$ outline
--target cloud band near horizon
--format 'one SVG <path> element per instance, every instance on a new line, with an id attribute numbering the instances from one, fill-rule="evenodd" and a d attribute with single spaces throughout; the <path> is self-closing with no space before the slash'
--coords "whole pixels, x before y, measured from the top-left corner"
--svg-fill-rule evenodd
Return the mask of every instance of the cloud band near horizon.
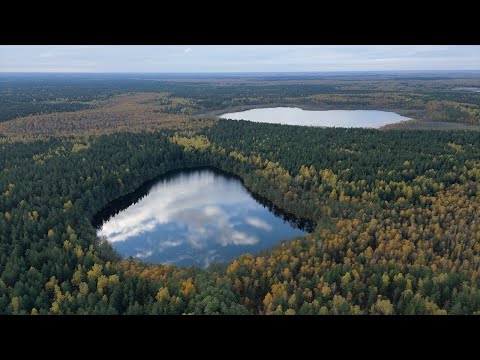
<path id="1" fill-rule="evenodd" d="M 189 72 L 311 72 L 334 71 L 389 71 L 422 70 L 476 70 L 480 68 L 480 46 L 472 45 L 356 45 L 349 46 L 345 45 L 214 45 L 155 45 L 151 46 L 139 45 L 45 45 L 19 46 L 0 46 L 0 72 L 144 72 L 148 73 Z"/>

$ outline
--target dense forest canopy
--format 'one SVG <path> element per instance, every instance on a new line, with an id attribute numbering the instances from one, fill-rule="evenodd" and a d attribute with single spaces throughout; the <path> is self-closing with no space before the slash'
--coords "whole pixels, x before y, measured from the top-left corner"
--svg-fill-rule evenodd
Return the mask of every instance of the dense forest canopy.
<path id="1" fill-rule="evenodd" d="M 388 109 L 417 116 L 416 126 L 429 128 L 431 123 L 479 124 L 479 94 L 461 88 L 480 87 L 480 76 L 444 75 L 305 77 L 297 75 L 236 78 L 224 75 L 211 78 L 125 75 L 28 76 L 17 74 L 0 76 L 0 193 L 0 314 L 480 314 L 480 195 L 480 132 L 465 130 L 431 131 L 316 128 L 213 119 L 215 114 L 226 109 L 276 104 L 294 104 L 317 108 L 361 108 Z M 105 239 L 98 238 L 91 221 L 108 203 L 137 189 L 141 184 L 171 170 L 208 165 L 239 176 L 250 190 L 272 202 L 275 206 L 315 224 L 313 232 L 302 238 L 282 243 L 264 254 L 245 254 L 227 264 L 217 264 L 205 269 L 146 264 L 134 259 L 122 259 Z"/>
<path id="2" fill-rule="evenodd" d="M 480 311 L 480 296 L 478 285 L 480 229 L 478 225 L 480 158 L 479 134 L 467 131 L 418 133 L 409 131 L 382 131 L 357 129 L 318 129 L 244 122 L 221 121 L 198 132 L 163 130 L 159 132 L 123 133 L 99 136 L 19 139 L 5 138 L 1 139 L 0 214 L 0 312 L 5 313 L 181 314 L 185 313 L 262 314 L 439 314 L 444 313 L 465 314 Z M 108 244 L 97 238 L 90 221 L 108 202 L 135 189 L 143 182 L 169 170 L 196 165 L 211 165 L 240 176 L 251 190 L 268 198 L 280 207 L 316 221 L 317 229 L 304 238 L 284 243 L 263 256 L 244 255 L 230 263 L 205 270 L 146 264 L 133 260 L 121 261 Z"/>

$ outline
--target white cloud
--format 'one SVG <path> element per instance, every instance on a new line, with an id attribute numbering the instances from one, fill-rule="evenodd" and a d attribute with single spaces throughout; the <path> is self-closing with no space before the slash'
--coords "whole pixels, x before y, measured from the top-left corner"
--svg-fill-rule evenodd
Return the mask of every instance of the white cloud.
<path id="1" fill-rule="evenodd" d="M 236 245 L 253 245 L 259 242 L 258 238 L 252 235 L 249 235 L 243 232 L 235 231 L 233 231 L 231 235 L 231 242 Z"/>
<path id="2" fill-rule="evenodd" d="M 246 217 L 245 220 L 246 223 L 257 228 L 262 229 L 266 231 L 270 231 L 272 230 L 272 226 L 266 222 L 259 218 L 255 217 Z"/>
<path id="3" fill-rule="evenodd" d="M 147 251 L 139 252 L 133 257 L 140 258 L 147 258 L 151 256 L 152 256 L 153 252 L 154 251 L 149 250 Z"/>
<path id="4" fill-rule="evenodd" d="M 174 241 L 170 240 L 166 240 L 168 241 L 163 241 L 158 244 L 160 248 L 161 247 L 163 248 L 170 247 L 176 247 L 181 245 L 183 241 L 179 240 Z"/>
<path id="5" fill-rule="evenodd" d="M 350 46 L 338 45 L 315 46 L 315 45 L 282 46 L 252 45 L 193 45 L 133 46 L 97 45 L 93 46 L 51 45 L 47 46 L 33 45 L 31 46 L 0 46 L 0 71 L 57 71 L 63 69 L 86 71 L 86 62 L 93 64 L 87 70 L 98 72 L 216 72 L 269 71 L 277 72 L 286 71 L 342 71 L 419 70 L 451 70 L 480 69 L 480 45 L 460 45 L 456 46 L 446 45 L 354 45 Z M 55 66 L 44 64 L 43 59 L 55 58 Z"/>

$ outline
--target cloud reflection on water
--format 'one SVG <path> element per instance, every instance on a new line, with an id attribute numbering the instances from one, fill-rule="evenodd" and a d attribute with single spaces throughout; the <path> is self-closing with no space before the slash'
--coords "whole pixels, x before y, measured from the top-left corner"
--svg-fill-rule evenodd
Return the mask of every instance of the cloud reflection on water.
<path id="1" fill-rule="evenodd" d="M 232 252 L 231 247 L 246 246 L 253 246 L 264 240 L 262 236 L 273 231 L 272 220 L 280 221 L 256 202 L 238 180 L 226 178 L 211 171 L 204 170 L 188 173 L 182 173 L 168 180 L 164 180 L 153 186 L 148 195 L 105 222 L 97 234 L 104 236 L 125 253 L 146 260 L 160 256 L 162 263 L 195 263 L 207 266 L 215 261 L 223 261 L 226 254 Z M 279 222 L 276 227 L 287 226 L 290 231 L 301 232 Z"/>

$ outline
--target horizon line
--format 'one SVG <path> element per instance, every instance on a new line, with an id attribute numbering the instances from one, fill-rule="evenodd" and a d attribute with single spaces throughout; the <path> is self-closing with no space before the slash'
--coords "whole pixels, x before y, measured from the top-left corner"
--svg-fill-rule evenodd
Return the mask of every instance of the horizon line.
<path id="1" fill-rule="evenodd" d="M 425 72 L 434 73 L 457 72 L 480 72 L 480 68 L 476 69 L 454 69 L 436 70 L 420 69 L 398 70 L 334 70 L 302 71 L 186 71 L 164 72 L 151 72 L 107 71 L 27 71 L 0 71 L 0 74 L 304 74 L 327 73 L 394 73 L 399 72 L 403 73 L 410 72 Z"/>

